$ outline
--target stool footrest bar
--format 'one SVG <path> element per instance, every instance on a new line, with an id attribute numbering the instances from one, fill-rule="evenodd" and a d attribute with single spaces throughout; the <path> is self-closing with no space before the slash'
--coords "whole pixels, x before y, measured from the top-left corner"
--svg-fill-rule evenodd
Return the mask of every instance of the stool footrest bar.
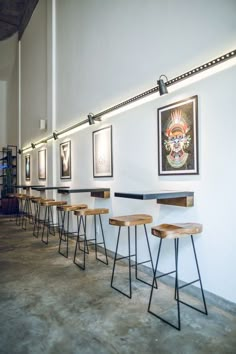
<path id="1" fill-rule="evenodd" d="M 193 281 L 178 287 L 178 289 L 181 289 L 190 285 L 199 281 L 201 280 L 199 279 Z"/>

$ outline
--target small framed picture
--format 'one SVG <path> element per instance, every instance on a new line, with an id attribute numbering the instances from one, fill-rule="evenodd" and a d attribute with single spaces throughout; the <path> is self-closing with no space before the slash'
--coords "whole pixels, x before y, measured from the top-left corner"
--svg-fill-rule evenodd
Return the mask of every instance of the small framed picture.
<path id="1" fill-rule="evenodd" d="M 38 179 L 43 180 L 47 179 L 46 178 L 46 149 L 44 149 L 39 151 L 38 152 Z"/>
<path id="2" fill-rule="evenodd" d="M 107 126 L 109 127 L 103 128 L 101 129 L 93 132 L 93 174 L 94 178 L 101 177 L 112 177 L 113 175 L 113 169 L 112 146 L 112 126 Z"/>
<path id="3" fill-rule="evenodd" d="M 198 163 L 198 95 L 173 103 L 158 109 L 158 175 L 176 175 L 199 174 Z"/>
<path id="4" fill-rule="evenodd" d="M 25 158 L 25 180 L 30 180 L 31 171 L 30 170 L 31 166 L 30 164 L 30 160 L 31 156 L 30 155 L 26 155 Z"/>
<path id="5" fill-rule="evenodd" d="M 63 179 L 71 179 L 71 141 L 66 141 L 68 142 L 61 143 L 60 146 L 60 178 Z"/>

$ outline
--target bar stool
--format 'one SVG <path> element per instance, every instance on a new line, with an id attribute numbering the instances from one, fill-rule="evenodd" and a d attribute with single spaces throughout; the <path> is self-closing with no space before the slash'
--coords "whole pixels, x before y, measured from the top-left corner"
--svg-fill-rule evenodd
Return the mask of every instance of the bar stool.
<path id="1" fill-rule="evenodd" d="M 77 237 L 77 232 L 70 232 L 70 212 L 82 209 L 85 209 L 89 207 L 85 204 L 80 204 L 76 205 L 61 205 L 57 207 L 58 213 L 58 219 L 59 229 L 58 227 L 59 235 L 59 245 L 58 252 L 65 257 L 68 258 L 68 249 L 69 237 L 71 238 L 73 237 Z M 66 242 L 66 254 L 63 253 L 61 249 L 62 243 L 62 242 Z M 66 214 L 67 212 L 67 216 L 66 218 Z"/>
<path id="2" fill-rule="evenodd" d="M 109 219 L 109 224 L 119 227 L 118 234 L 117 243 L 115 252 L 113 268 L 111 282 L 111 287 L 113 288 L 122 294 L 130 298 L 132 297 L 131 274 L 131 267 L 135 265 L 135 273 L 136 279 L 148 285 L 153 285 L 139 278 L 138 277 L 138 265 L 146 263 L 151 262 L 152 270 L 154 276 L 154 268 L 148 237 L 147 233 L 146 224 L 151 223 L 152 221 L 152 216 L 144 214 L 135 214 L 133 215 L 121 216 L 117 217 L 113 217 Z M 128 281 L 129 287 L 129 292 L 127 293 L 119 289 L 113 285 L 116 262 L 119 260 L 126 259 L 128 258 L 129 282 Z M 146 261 L 138 263 L 137 240 L 137 226 L 143 225 L 150 259 Z M 128 227 L 128 256 L 117 257 L 120 238 L 121 227 Z M 131 256 L 130 233 L 130 227 L 135 226 L 135 251 Z M 131 265 L 131 258 L 135 256 L 135 260 L 133 265 Z"/>
<path id="3" fill-rule="evenodd" d="M 45 207 L 45 210 L 43 224 L 43 228 L 41 237 L 41 241 L 46 244 L 48 244 L 48 241 L 49 233 L 55 236 L 55 227 L 58 227 L 58 223 L 54 223 L 53 218 L 53 209 L 52 209 L 55 205 L 56 207 L 58 206 L 67 204 L 67 202 L 65 201 L 59 201 L 46 200 L 42 200 L 39 205 Z M 44 235 L 45 228 L 47 229 L 46 234 L 46 240 L 45 242 Z M 50 230 L 52 229 L 53 231 Z"/>
<path id="4" fill-rule="evenodd" d="M 206 304 L 199 268 L 195 247 L 193 237 L 193 235 L 198 234 L 202 232 L 202 225 L 197 223 L 178 223 L 174 224 L 163 224 L 156 226 L 152 228 L 152 234 L 160 238 L 160 242 L 157 255 L 157 259 L 155 268 L 155 272 L 148 306 L 148 312 L 152 314 L 164 322 L 175 328 L 179 330 L 181 329 L 180 308 L 180 303 L 184 304 L 204 314 L 208 315 Z M 176 300 L 177 310 L 177 325 L 176 325 L 154 312 L 150 310 L 152 301 L 154 280 L 173 273 L 175 273 L 175 292 L 174 299 Z M 198 277 L 196 280 L 192 281 L 181 286 L 179 286 L 178 269 L 179 243 L 179 239 L 190 235 L 191 239 Z M 157 276 L 157 272 L 158 264 L 160 256 L 161 248 L 163 239 L 174 239 L 175 263 L 175 270 L 161 275 Z M 199 282 L 202 296 L 202 299 L 204 307 L 204 311 L 201 310 L 181 300 L 180 301 L 179 290 L 196 282 Z"/>
<path id="5" fill-rule="evenodd" d="M 94 241 L 93 243 L 95 246 L 95 251 L 96 259 L 105 264 L 108 265 L 108 260 L 105 242 L 104 232 L 103 229 L 101 217 L 102 214 L 108 214 L 110 209 L 102 208 L 97 208 L 95 209 L 86 209 L 76 210 L 74 213 L 77 217 L 78 232 L 77 236 L 73 262 L 80 268 L 85 271 L 85 253 L 89 254 L 88 241 Z M 94 238 L 90 239 L 87 238 L 87 216 L 94 216 Z M 97 239 L 97 234 L 96 221 L 97 223 L 96 217 L 98 216 L 99 218 L 100 227 L 102 235 L 102 240 L 104 241 L 98 242 Z M 105 261 L 98 257 L 97 250 L 97 246 L 102 244 L 104 245 Z M 80 250 L 83 254 L 83 260 L 82 265 L 76 261 L 77 254 Z M 80 243 L 83 243 L 83 248 L 80 247 Z M 82 228 L 83 226 L 83 233 L 80 233 Z M 81 239 L 82 236 L 82 241 Z"/>

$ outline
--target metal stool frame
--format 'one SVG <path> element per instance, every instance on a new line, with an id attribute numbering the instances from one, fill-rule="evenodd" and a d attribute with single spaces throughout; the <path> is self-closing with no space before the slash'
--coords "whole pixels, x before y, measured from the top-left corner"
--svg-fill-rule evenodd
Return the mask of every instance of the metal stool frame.
<path id="1" fill-rule="evenodd" d="M 74 254 L 74 258 L 73 262 L 80 268 L 85 271 L 85 253 L 89 254 L 88 242 L 94 241 L 96 241 L 92 243 L 95 245 L 95 251 L 96 259 L 101 262 L 107 265 L 108 265 L 108 260 L 105 241 L 104 233 L 102 223 L 101 216 L 102 215 L 98 213 L 103 242 L 97 242 L 97 235 L 96 220 L 96 216 L 98 215 L 93 215 L 94 217 L 94 238 L 87 239 L 87 215 L 83 216 L 80 216 L 78 221 L 78 217 L 77 215 L 78 232 L 77 236 L 75 249 Z M 105 245 L 104 246 L 105 257 L 106 261 L 104 261 L 98 257 L 97 246 L 101 244 Z M 76 261 L 78 250 L 81 250 L 83 254 L 83 260 L 82 265 Z M 80 243 L 83 243 L 83 250 L 80 246 Z M 80 233 L 81 229 L 82 226 L 83 228 L 83 233 Z M 80 239 L 82 236 L 82 240 Z"/>
<path id="2" fill-rule="evenodd" d="M 69 248 L 69 238 L 77 237 L 77 232 L 69 232 L 70 223 L 69 219 L 70 215 L 70 211 L 63 210 L 59 210 L 58 213 L 58 222 L 59 228 L 58 226 L 59 236 L 59 246 L 58 251 L 60 254 L 66 258 L 68 258 Z M 66 242 L 66 254 L 62 252 L 61 247 L 62 249 L 62 242 Z M 67 224 L 67 230 L 65 227 L 65 221 Z M 67 213 L 67 219 L 66 216 L 66 211 Z"/>
<path id="3" fill-rule="evenodd" d="M 54 237 L 56 234 L 56 229 L 54 228 L 58 227 L 58 223 L 54 223 L 53 218 L 52 206 L 48 205 L 50 206 L 45 205 L 45 211 L 44 216 L 42 233 L 41 237 L 41 241 L 46 244 L 48 244 L 49 234 L 53 235 Z M 44 236 L 45 228 L 47 228 L 46 236 L 46 240 L 45 242 Z M 58 216 L 58 211 L 57 214 Z M 52 232 L 51 230 L 52 228 Z"/>
<path id="4" fill-rule="evenodd" d="M 117 242 L 116 247 L 114 260 L 112 274 L 111 283 L 111 287 L 113 288 L 122 294 L 131 299 L 132 297 L 132 291 L 131 272 L 131 268 L 135 266 L 135 278 L 140 281 L 147 285 L 151 286 L 153 285 L 149 283 L 144 280 L 139 278 L 138 275 L 138 265 L 144 264 L 150 262 L 151 262 L 153 275 L 154 277 L 154 264 L 152 259 L 150 246 L 147 233 L 146 225 L 144 223 L 143 225 L 144 227 L 147 244 L 150 257 L 150 260 L 139 262 L 137 260 L 138 253 L 137 250 L 137 225 L 133 225 L 135 226 L 135 253 L 131 255 L 130 236 L 130 227 L 132 226 L 127 226 L 128 228 L 128 256 L 117 257 L 118 249 L 119 244 L 121 227 L 125 227 L 123 226 L 119 226 Z M 113 285 L 115 270 L 116 263 L 118 260 L 127 259 L 128 257 L 129 278 L 129 292 L 127 293 L 124 292 L 118 288 Z M 131 257 L 135 257 L 135 262 L 132 266 L 131 264 Z"/>
<path id="5" fill-rule="evenodd" d="M 193 237 L 191 234 L 191 238 L 194 256 L 198 275 L 198 279 L 185 284 L 179 287 L 178 269 L 179 253 L 179 238 L 175 238 L 174 241 L 175 263 L 175 270 L 161 275 L 157 276 L 157 269 L 160 256 L 161 248 L 163 239 L 160 239 L 160 241 L 157 255 L 157 259 L 156 263 L 154 276 L 149 301 L 148 308 L 148 312 L 150 313 L 164 322 L 168 324 L 172 327 L 178 330 L 181 330 L 181 324 L 180 303 L 181 303 L 197 311 L 206 315 L 208 314 L 204 293 L 202 283 L 196 252 Z M 175 273 L 175 294 L 174 299 L 176 300 L 177 312 L 177 325 L 172 323 L 150 310 L 152 300 L 154 285 L 155 280 L 173 273 Z M 181 300 L 179 294 L 179 290 L 192 284 L 200 281 L 200 286 L 204 308 L 204 311 L 193 306 Z"/>

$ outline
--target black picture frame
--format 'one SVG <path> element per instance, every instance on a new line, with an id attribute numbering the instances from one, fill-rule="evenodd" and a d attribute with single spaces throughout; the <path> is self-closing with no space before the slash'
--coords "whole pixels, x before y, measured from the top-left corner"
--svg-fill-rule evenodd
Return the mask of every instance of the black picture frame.
<path id="1" fill-rule="evenodd" d="M 104 128 L 94 131 L 92 140 L 93 150 L 93 177 L 96 178 L 109 177 L 113 177 L 113 160 L 112 137 L 112 125 Z"/>
<path id="2" fill-rule="evenodd" d="M 158 131 L 158 175 L 192 175 L 199 174 L 198 151 L 198 96 L 196 95 L 157 109 Z"/>
<path id="3" fill-rule="evenodd" d="M 71 141 L 67 141 L 60 144 L 60 178 L 63 179 L 71 179 Z"/>

